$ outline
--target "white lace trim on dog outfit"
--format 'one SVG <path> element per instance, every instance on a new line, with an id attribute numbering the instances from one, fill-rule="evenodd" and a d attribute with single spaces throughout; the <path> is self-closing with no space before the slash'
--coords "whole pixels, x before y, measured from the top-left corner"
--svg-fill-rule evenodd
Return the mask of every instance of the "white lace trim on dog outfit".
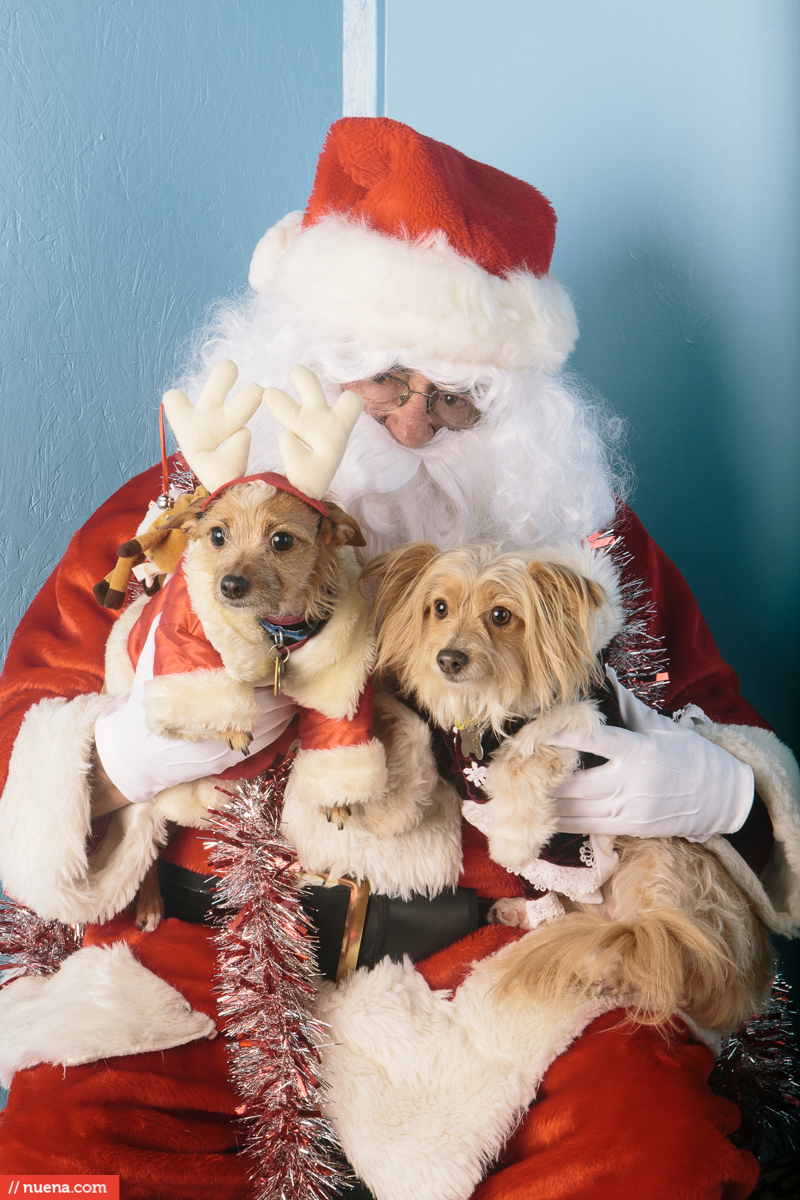
<path id="1" fill-rule="evenodd" d="M 609 835 L 592 835 L 588 836 L 581 849 L 580 856 L 585 865 L 581 867 L 572 867 L 550 862 L 542 858 L 536 858 L 515 872 L 527 880 L 540 891 L 546 892 L 555 891 L 585 903 L 602 903 L 602 896 L 599 889 L 614 871 L 618 863 L 618 856 L 614 849 L 614 838 Z M 491 836 L 493 818 L 491 803 L 481 804 L 465 800 L 462 805 L 462 812 L 466 820 L 487 836 Z"/>
<path id="2" fill-rule="evenodd" d="M 581 860 L 587 864 L 583 867 L 571 867 L 550 862 L 542 858 L 537 858 L 517 872 L 539 890 L 548 892 L 553 891 L 563 894 L 574 900 L 586 903 L 602 903 L 602 895 L 599 889 L 614 871 L 618 863 L 618 856 L 613 847 L 614 839 L 607 835 L 590 835 L 581 850 Z"/>
<path id="3" fill-rule="evenodd" d="M 553 892 L 548 892 L 545 896 L 535 900 L 528 900 L 525 904 L 529 928 L 532 930 L 545 923 L 550 923 L 564 915 L 565 911 L 558 898 Z"/>

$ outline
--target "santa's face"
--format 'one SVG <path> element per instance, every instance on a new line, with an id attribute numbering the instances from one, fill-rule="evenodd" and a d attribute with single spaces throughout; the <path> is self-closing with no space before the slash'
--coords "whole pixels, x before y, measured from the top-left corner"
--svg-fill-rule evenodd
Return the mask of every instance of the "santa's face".
<path id="1" fill-rule="evenodd" d="M 389 373 L 367 380 L 353 381 L 343 386 L 361 396 L 368 415 L 383 424 L 397 442 L 405 446 L 416 448 L 426 445 L 441 428 L 462 429 L 470 428 L 481 416 L 469 396 L 439 388 L 434 382 L 420 372 L 412 369 L 396 368 Z"/>

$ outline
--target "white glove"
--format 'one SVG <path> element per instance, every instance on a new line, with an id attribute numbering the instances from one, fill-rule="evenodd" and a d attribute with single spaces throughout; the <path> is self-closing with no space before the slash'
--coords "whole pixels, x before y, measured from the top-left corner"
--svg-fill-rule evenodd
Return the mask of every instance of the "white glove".
<path id="1" fill-rule="evenodd" d="M 108 776 L 124 796 L 133 803 L 146 803 L 165 788 L 217 774 L 245 760 L 240 752 L 231 750 L 226 741 L 191 742 L 159 736 L 147 729 L 143 700 L 145 683 L 151 678 L 155 645 L 152 629 L 142 652 L 131 693 L 117 697 L 96 721 L 95 738 L 97 754 Z M 258 687 L 255 692 L 263 714 L 256 727 L 250 749 L 251 755 L 276 740 L 289 724 L 298 709 L 295 703 L 281 694 L 275 697 L 271 687 Z"/>
<path id="2" fill-rule="evenodd" d="M 681 837 L 701 843 L 715 834 L 735 832 L 743 825 L 753 804 L 754 778 L 751 768 L 695 731 L 691 722 L 677 723 L 645 705 L 619 683 L 613 670 L 607 669 L 608 676 L 617 693 L 625 729 L 603 726 L 597 733 L 576 743 L 576 734 L 563 730 L 548 739 L 549 744 L 598 755 L 610 761 L 600 766 L 576 772 L 555 789 L 557 826 L 559 832 L 658 837 Z"/>

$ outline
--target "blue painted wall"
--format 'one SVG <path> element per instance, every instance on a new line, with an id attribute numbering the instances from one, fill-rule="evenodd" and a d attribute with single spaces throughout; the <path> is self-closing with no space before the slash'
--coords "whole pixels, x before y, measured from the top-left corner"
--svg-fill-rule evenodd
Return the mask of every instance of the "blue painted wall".
<path id="1" fill-rule="evenodd" d="M 191 333 L 210 301 L 244 284 L 252 248 L 269 224 L 306 201 L 325 127 L 341 113 L 342 0 L 305 0 L 301 3 L 189 0 L 147 6 L 130 0 L 36 0 L 0 9 L 0 297 L 4 319 L 0 350 L 0 393 L 4 438 L 0 456 L 0 487 L 4 500 L 0 594 L 1 653 L 20 616 L 79 524 L 115 487 L 158 457 L 154 410 Z"/>
<path id="2" fill-rule="evenodd" d="M 634 507 L 690 581 L 724 653 L 742 675 L 743 690 L 786 739 L 798 746 L 797 628 L 800 411 L 798 211 L 798 43 L 800 8 L 793 0 L 676 0 L 668 4 L 644 4 L 639 0 L 495 0 L 459 0 L 457 21 L 452 0 L 387 0 L 387 114 L 537 185 L 553 202 L 560 219 L 553 271 L 570 287 L 583 331 L 571 364 L 631 420 L 630 452 L 639 480 Z"/>

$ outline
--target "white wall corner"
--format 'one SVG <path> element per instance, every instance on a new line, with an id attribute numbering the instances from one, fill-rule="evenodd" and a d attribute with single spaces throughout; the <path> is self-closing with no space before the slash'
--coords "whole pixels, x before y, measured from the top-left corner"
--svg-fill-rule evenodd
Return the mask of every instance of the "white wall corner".
<path id="1" fill-rule="evenodd" d="M 360 116 L 373 117 L 377 115 L 378 94 L 378 0 L 343 0 L 343 116 Z"/>

